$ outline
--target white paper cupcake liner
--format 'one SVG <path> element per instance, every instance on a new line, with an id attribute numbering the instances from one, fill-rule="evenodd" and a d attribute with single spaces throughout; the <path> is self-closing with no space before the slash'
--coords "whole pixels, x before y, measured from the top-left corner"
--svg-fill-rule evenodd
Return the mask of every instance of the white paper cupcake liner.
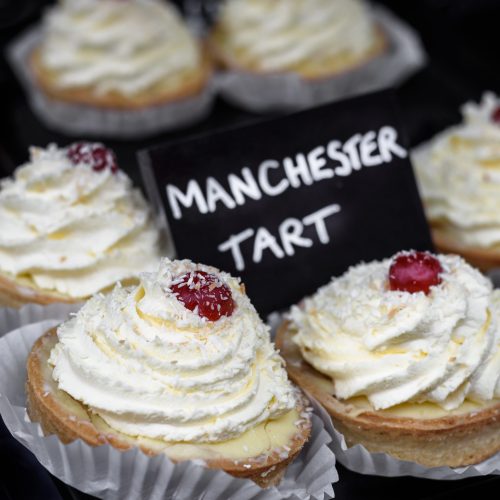
<path id="1" fill-rule="evenodd" d="M 204 90 L 195 96 L 177 101 L 136 110 L 107 109 L 70 103 L 50 98 L 40 89 L 30 68 L 29 57 L 40 41 L 42 30 L 39 26 L 29 29 L 12 42 L 7 51 L 7 55 L 13 69 L 24 88 L 34 112 L 48 127 L 68 135 L 77 136 L 89 136 L 124 139 L 133 137 L 137 139 L 149 136 L 159 132 L 182 128 L 202 120 L 210 113 L 214 98 L 214 90 L 212 82 L 208 83 Z"/>
<path id="2" fill-rule="evenodd" d="M 228 70 L 217 75 L 217 87 L 222 96 L 232 103 L 254 112 L 263 112 L 273 110 L 288 110 L 301 109 L 368 92 L 379 90 L 397 84 L 425 65 L 426 57 L 418 36 L 414 30 L 387 10 L 378 6 L 373 8 L 373 15 L 376 23 L 381 26 L 388 39 L 389 48 L 385 53 L 358 67 L 333 77 L 309 82 L 293 74 L 258 75 L 246 72 Z"/>
<path id="3" fill-rule="evenodd" d="M 479 464 L 456 468 L 446 467 L 427 467 L 414 462 L 397 459 L 386 453 L 371 453 L 362 445 L 355 445 L 348 448 L 344 435 L 335 429 L 332 419 L 324 408 L 307 392 L 308 397 L 313 405 L 316 413 L 325 423 L 325 427 L 331 434 L 332 439 L 330 446 L 336 457 L 337 461 L 347 468 L 355 472 L 368 475 L 376 475 L 388 477 L 409 476 L 427 479 L 452 480 L 493 474 L 500 475 L 500 452 Z M 282 323 L 284 319 L 284 313 L 273 312 L 267 318 L 267 322 L 271 327 L 273 339 L 277 329 Z"/>
<path id="4" fill-rule="evenodd" d="M 410 476 L 427 479 L 454 480 L 487 475 L 491 474 L 500 475 L 500 452 L 481 463 L 458 468 L 444 467 L 427 467 L 414 462 L 399 460 L 385 453 L 371 453 L 363 446 L 359 444 L 351 447 L 347 446 L 344 435 L 333 428 L 331 447 L 335 454 L 338 461 L 344 466 L 353 471 L 363 474 L 376 475 L 389 477 Z M 323 419 L 326 415 L 326 411 L 322 408 L 318 410 Z"/>
<path id="5" fill-rule="evenodd" d="M 67 304 L 65 303 L 55 303 L 50 305 L 27 304 L 18 309 L 12 308 L 0 307 L 0 337 L 5 334 L 22 326 L 50 319 L 56 319 L 63 322 L 71 313 L 76 312 L 82 307 L 82 303 Z"/>
<path id="6" fill-rule="evenodd" d="M 245 499 L 273 500 L 277 499 L 318 500 L 334 497 L 332 484 L 338 480 L 335 464 L 335 457 L 328 445 L 333 431 L 329 421 L 312 414 L 313 426 L 311 438 L 295 461 L 287 467 L 286 474 L 279 486 L 263 490 L 249 480 L 237 479 L 222 471 L 204 468 L 201 461 L 190 461 L 174 464 L 164 454 L 149 458 L 138 449 L 121 452 L 108 445 L 93 448 L 80 440 L 64 445 L 57 436 L 44 436 L 39 424 L 30 422 L 26 412 L 26 398 L 24 390 L 26 375 L 26 359 L 35 340 L 51 327 L 57 324 L 60 320 L 47 320 L 42 322 L 21 327 L 0 338 L 0 413 L 11 434 L 35 455 L 42 465 L 62 481 L 82 491 L 107 500 L 130 499 L 150 500 L 169 498 L 184 498 L 192 500 Z"/>

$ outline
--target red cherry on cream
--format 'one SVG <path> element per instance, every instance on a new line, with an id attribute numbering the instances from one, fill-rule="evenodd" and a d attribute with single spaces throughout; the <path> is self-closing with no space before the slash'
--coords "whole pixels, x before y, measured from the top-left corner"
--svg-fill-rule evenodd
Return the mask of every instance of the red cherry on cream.
<path id="1" fill-rule="evenodd" d="M 497 124 L 500 124 L 500 106 L 497 106 L 493 111 L 491 114 L 491 120 Z"/>
<path id="2" fill-rule="evenodd" d="M 198 315 L 212 321 L 216 321 L 223 316 L 231 316 L 234 310 L 235 306 L 230 288 L 221 281 L 216 275 L 200 271 L 194 271 L 185 274 L 176 280 L 175 284 L 170 287 L 177 299 L 188 309 L 192 311 L 196 310 Z"/>
<path id="3" fill-rule="evenodd" d="M 107 168 L 109 168 L 113 174 L 118 171 L 117 161 L 114 152 L 107 148 L 102 143 L 78 142 L 68 147 L 67 154 L 68 158 L 76 165 L 80 163 L 90 164 L 95 171 L 101 171 Z"/>
<path id="4" fill-rule="evenodd" d="M 443 271 L 442 267 L 438 259 L 429 253 L 413 251 L 415 252 L 402 253 L 396 256 L 391 265 L 389 271 L 389 280 L 390 290 L 397 291 L 404 291 L 412 293 L 423 292 L 428 294 L 432 286 L 439 285 L 442 281 L 440 275 Z"/>

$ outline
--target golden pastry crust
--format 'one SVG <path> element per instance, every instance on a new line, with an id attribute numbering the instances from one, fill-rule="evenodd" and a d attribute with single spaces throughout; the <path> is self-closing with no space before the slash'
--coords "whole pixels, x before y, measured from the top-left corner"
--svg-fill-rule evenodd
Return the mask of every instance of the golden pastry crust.
<path id="1" fill-rule="evenodd" d="M 130 96 L 115 92 L 110 92 L 103 94 L 97 94 L 92 86 L 69 88 L 61 89 L 56 86 L 56 73 L 47 69 L 42 63 L 40 49 L 35 49 L 32 54 L 30 60 L 31 69 L 40 87 L 46 95 L 56 100 L 102 108 L 129 110 L 140 109 L 182 100 L 199 94 L 206 86 L 212 75 L 212 65 L 207 52 L 203 52 L 201 65 L 195 70 L 183 74 L 175 84 L 162 82 L 143 91 Z"/>
<path id="2" fill-rule="evenodd" d="M 349 402 L 344 402 L 334 397 L 328 389 L 332 385 L 330 379 L 318 372 L 302 358 L 300 350 L 292 341 L 293 331 L 289 322 L 284 322 L 277 331 L 276 344 L 287 364 L 287 370 L 291 379 L 304 390 L 319 401 L 331 416 L 337 430 L 343 434 L 349 447 L 360 443 L 371 452 L 384 452 L 400 459 L 416 462 L 429 467 L 440 466 L 456 467 L 479 463 L 500 451 L 500 405 L 498 401 L 472 412 L 439 418 L 406 418 L 384 414 L 375 410 L 369 411 Z"/>
<path id="3" fill-rule="evenodd" d="M 437 227 L 432 227 L 432 237 L 437 250 L 441 253 L 449 253 L 461 255 L 466 260 L 473 266 L 478 268 L 484 272 L 494 268 L 500 267 L 500 249 L 492 249 L 476 247 L 469 247 L 455 241 L 444 229 Z"/>
<path id="4" fill-rule="evenodd" d="M 78 299 L 63 295 L 59 293 L 40 289 L 33 285 L 28 279 L 24 280 L 17 280 L 12 276 L 0 272 L 0 306 L 6 307 L 19 308 L 26 304 L 33 303 L 35 304 L 46 305 L 53 303 L 76 303 L 84 299 Z"/>
<path id="5" fill-rule="evenodd" d="M 145 454 L 153 455 L 165 452 L 165 445 L 161 446 L 158 441 L 135 438 L 121 433 L 110 428 L 100 418 L 95 416 L 82 404 L 75 400 L 68 394 L 58 389 L 51 376 L 52 370 L 48 362 L 50 352 L 57 341 L 56 328 L 45 333 L 34 345 L 27 361 L 27 377 L 26 388 L 28 413 L 32 421 L 39 421 L 45 434 L 56 434 L 64 444 L 80 438 L 91 446 L 108 444 L 120 450 L 126 450 L 137 445 Z M 311 418 L 304 410 L 308 403 L 303 397 L 298 404 L 297 409 L 302 418 L 296 423 L 297 431 L 288 444 L 290 450 L 285 458 L 282 450 L 275 450 L 268 454 L 247 459 L 235 460 L 219 458 L 204 460 L 209 468 L 221 469 L 236 477 L 250 479 L 263 488 L 278 484 L 288 464 L 297 456 L 308 439 L 311 431 Z"/>
<path id="6" fill-rule="evenodd" d="M 304 80 L 313 81 L 334 77 L 355 69 L 369 62 L 384 53 L 389 49 L 389 42 L 383 30 L 377 26 L 375 33 L 375 41 L 369 51 L 360 56 L 349 53 L 345 53 L 328 59 L 320 60 L 311 59 L 306 63 L 300 64 L 281 73 L 298 73 Z M 226 41 L 223 27 L 217 24 L 209 38 L 209 46 L 215 60 L 219 66 L 225 69 L 229 69 L 263 75 L 270 74 L 278 74 L 274 72 L 261 71 L 255 62 L 245 61 L 244 54 L 237 54 L 228 49 Z"/>

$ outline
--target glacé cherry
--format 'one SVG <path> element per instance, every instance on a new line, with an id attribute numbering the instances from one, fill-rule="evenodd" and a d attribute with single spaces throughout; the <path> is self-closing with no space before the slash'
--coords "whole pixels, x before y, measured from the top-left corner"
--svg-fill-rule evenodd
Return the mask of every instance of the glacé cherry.
<path id="1" fill-rule="evenodd" d="M 216 321 L 223 316 L 231 316 L 234 310 L 235 305 L 230 288 L 219 279 L 216 275 L 200 271 L 194 271 L 185 274 L 177 279 L 174 285 L 170 287 L 177 299 L 188 309 L 192 311 L 196 310 L 198 315 L 212 321 Z"/>
<path id="2" fill-rule="evenodd" d="M 67 155 L 73 164 L 85 163 L 91 165 L 94 171 L 101 171 L 107 168 L 109 168 L 113 174 L 118 171 L 118 167 L 116 157 L 112 150 L 108 149 L 101 143 L 77 142 L 69 146 L 67 150 Z"/>
<path id="3" fill-rule="evenodd" d="M 404 291 L 412 293 L 422 292 L 428 294 L 432 286 L 439 285 L 442 280 L 440 276 L 443 270 L 439 260 L 428 252 L 422 252 L 417 251 L 413 252 L 401 253 L 396 256 L 391 265 L 389 271 L 389 282 L 390 290 L 397 291 Z"/>

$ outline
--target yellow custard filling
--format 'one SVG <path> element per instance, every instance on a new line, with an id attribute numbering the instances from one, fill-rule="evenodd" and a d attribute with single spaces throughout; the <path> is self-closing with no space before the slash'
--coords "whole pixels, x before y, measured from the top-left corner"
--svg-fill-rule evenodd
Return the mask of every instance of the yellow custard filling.
<path id="1" fill-rule="evenodd" d="M 294 409 L 276 419 L 264 422 L 248 430 L 238 437 L 223 442 L 211 443 L 189 443 L 181 442 L 175 443 L 149 438 L 127 436 L 111 428 L 97 415 L 90 416 L 92 422 L 97 429 L 104 433 L 112 433 L 117 435 L 122 439 L 136 445 L 146 447 L 160 453 L 164 453 L 173 460 L 204 459 L 219 459 L 242 460 L 263 455 L 279 448 L 287 453 L 292 439 L 298 432 L 297 421 L 301 419 L 298 411 Z"/>
<path id="2" fill-rule="evenodd" d="M 249 430 L 237 437 L 220 443 L 201 443 L 194 445 L 186 443 L 168 444 L 165 453 L 174 459 L 209 458 L 243 459 L 258 456 L 289 445 L 293 437 L 298 432 L 296 423 L 300 418 L 298 411 L 294 409 L 277 419 L 264 422 Z"/>
<path id="3" fill-rule="evenodd" d="M 434 419 L 458 415 L 462 415 L 483 410 L 486 405 L 491 406 L 500 403 L 499 399 L 494 399 L 486 403 L 482 403 L 466 400 L 457 408 L 453 410 L 445 410 L 437 404 L 430 402 L 424 402 L 420 403 L 412 402 L 403 403 L 383 410 L 377 410 L 377 414 L 384 415 L 391 417 L 423 419 Z M 364 412 L 371 411 L 375 411 L 366 397 L 361 396 L 342 401 L 345 405 L 352 405 L 353 409 L 350 415 L 358 415 Z"/>

